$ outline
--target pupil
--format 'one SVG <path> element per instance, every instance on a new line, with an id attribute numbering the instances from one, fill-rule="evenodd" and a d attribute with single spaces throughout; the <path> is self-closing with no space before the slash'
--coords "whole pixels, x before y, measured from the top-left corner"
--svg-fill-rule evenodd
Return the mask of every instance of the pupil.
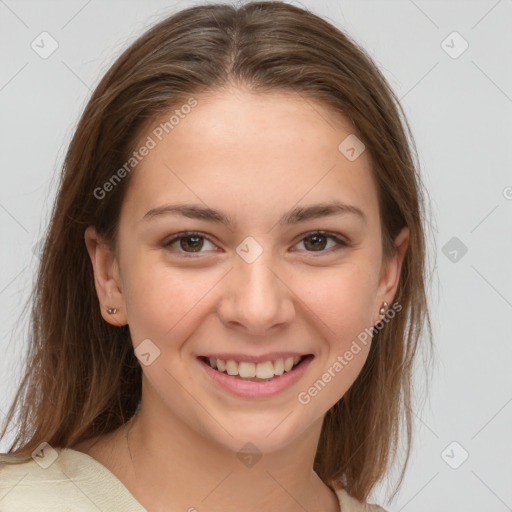
<path id="1" fill-rule="evenodd" d="M 309 237 L 308 236 L 308 240 L 317 240 L 318 243 L 318 239 L 323 239 L 324 244 L 325 243 L 326 237 L 322 235 L 313 235 Z M 323 248 L 323 245 L 321 241 L 320 244 L 316 243 L 312 244 L 313 248 Z"/>
<path id="2" fill-rule="evenodd" d="M 199 244 L 201 237 L 197 236 L 190 236 L 183 238 L 181 241 L 181 247 L 184 249 L 191 249 L 195 251 L 196 253 L 197 249 L 201 249 L 201 244 Z M 192 240 L 193 240 L 192 244 L 191 244 L 187 241 Z M 185 245 L 187 246 L 189 247 L 185 247 Z"/>

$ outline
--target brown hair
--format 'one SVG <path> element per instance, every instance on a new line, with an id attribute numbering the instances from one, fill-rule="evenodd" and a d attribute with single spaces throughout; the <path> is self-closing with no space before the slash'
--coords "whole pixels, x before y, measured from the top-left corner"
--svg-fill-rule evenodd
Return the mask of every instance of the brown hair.
<path id="1" fill-rule="evenodd" d="M 353 385 L 326 415 L 313 468 L 326 484 L 342 479 L 347 492 L 363 502 L 394 461 L 404 423 L 406 432 L 406 457 L 397 488 L 402 482 L 411 447 L 413 362 L 425 325 L 432 336 L 425 291 L 426 267 L 423 194 L 412 135 L 399 101 L 369 56 L 341 31 L 307 10 L 278 1 L 248 3 L 238 8 L 225 4 L 197 6 L 177 12 L 148 30 L 119 57 L 100 82 L 84 110 L 67 153 L 33 293 L 30 335 L 26 371 L 9 411 L 1 438 L 19 408 L 19 429 L 9 452 L 27 457 L 44 441 L 55 447 L 66 447 L 118 428 L 132 417 L 140 400 L 142 371 L 131 344 L 128 326 L 114 327 L 102 319 L 95 290 L 92 267 L 84 242 L 84 230 L 93 224 L 115 248 L 120 207 L 131 176 L 124 178 L 101 201 L 92 193 L 127 161 L 144 127 L 193 95 L 234 84 L 258 92 L 295 91 L 305 100 L 317 100 L 353 122 L 354 131 L 370 152 L 379 198 L 384 256 L 392 254 L 394 238 L 405 225 L 410 229 L 410 239 L 395 300 L 402 306 L 401 312 L 381 330 L 375 330 L 367 361 Z"/>

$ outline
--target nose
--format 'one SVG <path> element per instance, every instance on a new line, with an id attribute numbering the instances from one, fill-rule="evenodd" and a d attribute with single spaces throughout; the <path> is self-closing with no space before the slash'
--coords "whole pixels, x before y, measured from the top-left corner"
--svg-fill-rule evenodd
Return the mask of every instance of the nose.
<path id="1" fill-rule="evenodd" d="M 282 327 L 290 323 L 295 315 L 294 296 L 291 286 L 284 274 L 270 256 L 266 258 L 266 250 L 251 264 L 235 254 L 233 267 L 226 277 L 222 294 L 218 308 L 218 313 L 221 320 L 227 327 L 231 328 L 235 327 L 249 334 L 260 336 L 271 333 L 278 325 Z"/>

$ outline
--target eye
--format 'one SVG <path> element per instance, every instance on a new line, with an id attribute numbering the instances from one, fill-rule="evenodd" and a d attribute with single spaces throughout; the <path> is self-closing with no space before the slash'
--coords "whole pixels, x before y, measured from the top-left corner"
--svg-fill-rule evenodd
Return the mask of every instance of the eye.
<path id="1" fill-rule="evenodd" d="M 303 244 L 307 251 L 308 252 L 318 252 L 322 253 L 329 252 L 340 249 L 342 247 L 348 246 L 348 243 L 339 237 L 339 236 L 321 231 L 315 231 L 306 235 L 297 245 Z M 333 242 L 331 246 L 327 247 L 329 239 Z"/>
<path id="2" fill-rule="evenodd" d="M 169 240 L 163 243 L 163 248 L 171 248 L 180 253 L 186 257 L 196 257 L 195 255 L 204 252 L 205 244 L 209 244 L 215 249 L 215 245 L 206 236 L 198 232 L 183 232 L 176 235 Z M 303 244 L 307 252 L 325 253 L 334 251 L 349 245 L 346 241 L 334 234 L 321 231 L 317 231 L 306 234 L 297 245 Z M 329 239 L 331 242 L 331 247 L 327 247 Z"/>
<path id="3" fill-rule="evenodd" d="M 204 235 L 196 232 L 184 232 L 175 236 L 171 239 L 163 243 L 163 247 L 168 248 L 179 242 L 179 246 L 174 248 L 179 252 L 184 253 L 185 256 L 194 258 L 193 253 L 205 252 L 200 250 L 204 248 L 205 242 L 211 244 L 213 247 L 213 243 L 207 239 Z"/>

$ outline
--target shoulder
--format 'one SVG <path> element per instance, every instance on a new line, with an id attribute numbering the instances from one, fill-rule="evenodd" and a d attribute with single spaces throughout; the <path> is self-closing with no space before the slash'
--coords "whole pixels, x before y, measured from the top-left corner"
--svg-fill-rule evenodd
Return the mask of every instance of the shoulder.
<path id="1" fill-rule="evenodd" d="M 340 510 L 343 512 L 386 512 L 386 510 L 380 506 L 375 504 L 363 503 L 357 500 L 351 496 L 343 489 L 337 489 L 335 491 L 338 497 L 340 504 Z"/>
<path id="2" fill-rule="evenodd" d="M 45 449 L 27 460 L 11 455 L 0 456 L 0 512 L 47 512 L 57 510 L 61 512 L 84 512 L 117 510 L 120 505 L 122 510 L 132 512 L 145 512 L 144 508 L 133 499 L 126 489 L 107 469 L 90 457 L 72 449 L 52 448 L 47 445 L 50 449 Z"/>
<path id="3" fill-rule="evenodd" d="M 66 503 L 74 503 L 77 497 L 72 482 L 67 476 L 58 458 L 59 451 L 53 449 L 37 460 L 37 456 L 23 459 L 13 455 L 2 456 L 0 463 L 0 512 L 16 512 L 38 510 L 50 510 L 53 506 L 54 510 L 66 510 Z M 76 509 L 82 511 L 91 510 L 84 507 L 80 508 Z M 57 459 L 52 461 L 55 457 L 57 453 Z"/>

